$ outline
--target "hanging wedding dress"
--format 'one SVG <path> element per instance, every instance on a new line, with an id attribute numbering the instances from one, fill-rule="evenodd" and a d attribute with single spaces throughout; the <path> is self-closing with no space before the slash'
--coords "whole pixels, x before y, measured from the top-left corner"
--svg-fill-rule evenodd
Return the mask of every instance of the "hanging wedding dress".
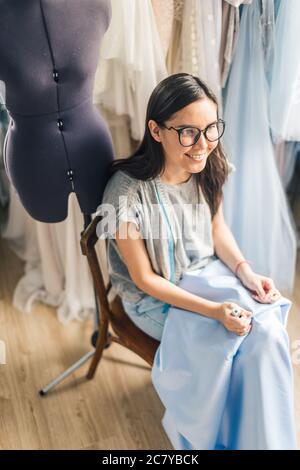
<path id="1" fill-rule="evenodd" d="M 130 126 L 131 136 L 138 141 L 142 139 L 144 132 L 147 103 L 151 93 L 158 82 L 167 76 L 164 54 L 162 49 L 153 11 L 151 0 L 128 0 L 124 3 L 117 0 L 112 0 L 112 19 L 108 30 L 103 38 L 100 54 L 100 59 L 95 81 L 94 102 L 100 103 L 106 108 L 114 112 L 118 115 L 128 115 L 130 119 Z"/>
<path id="2" fill-rule="evenodd" d="M 224 135 L 224 145 L 230 159 L 236 167 L 236 171 L 225 187 L 224 206 L 225 216 L 245 257 L 253 262 L 253 269 L 257 272 L 272 277 L 279 290 L 293 291 L 296 256 L 296 238 L 292 220 L 276 164 L 269 128 L 268 109 L 268 87 L 265 74 L 264 51 L 262 44 L 262 35 L 259 0 L 254 0 L 250 6 L 243 6 L 238 44 L 226 90 L 225 111 L 226 131 Z"/>
<path id="3" fill-rule="evenodd" d="M 238 38 L 239 30 L 240 17 L 240 13 L 239 6 L 242 4 L 250 4 L 253 0 L 227 0 L 222 2 L 222 29 L 220 51 L 219 60 L 220 64 L 221 82 L 221 86 L 224 87 L 226 83 L 228 76 L 230 68 L 234 55 Z"/>
<path id="4" fill-rule="evenodd" d="M 284 7 L 280 7 L 282 1 L 276 0 L 264 0 L 262 3 L 262 14 L 261 18 L 265 68 L 267 80 L 270 88 L 269 111 L 270 124 L 274 145 L 275 159 L 278 165 L 279 174 L 284 188 L 286 190 L 292 177 L 296 161 L 300 140 L 298 136 L 298 142 L 289 139 L 296 138 L 297 132 L 300 137 L 300 126 L 297 121 L 295 114 L 297 104 L 297 91 L 295 85 L 284 84 L 286 78 L 293 83 L 294 73 L 298 73 L 300 81 L 300 60 L 297 68 L 297 63 L 286 54 L 284 48 L 289 45 L 283 42 L 288 39 L 295 41 L 300 32 L 295 28 L 300 26 L 300 22 L 298 20 L 298 26 L 294 23 L 286 22 L 290 13 L 297 16 L 298 3 L 290 4 L 288 10 Z M 289 34 L 283 34 L 284 40 L 282 40 L 282 34 L 284 29 L 289 29 Z M 300 93 L 298 93 L 298 97 L 300 100 Z"/>
<path id="5" fill-rule="evenodd" d="M 174 15 L 174 0 L 152 0 L 152 5 L 157 27 L 159 33 L 163 56 L 166 58 L 170 45 L 172 30 Z"/>
<path id="6" fill-rule="evenodd" d="M 167 64 L 167 70 L 170 75 L 182 71 L 181 64 L 181 42 L 182 24 L 182 20 L 184 0 L 174 0 L 174 14 L 172 32 L 170 41 L 170 45 L 168 51 L 166 60 Z"/>
<path id="7" fill-rule="evenodd" d="M 178 71 L 187 72 L 198 76 L 208 84 L 217 97 L 221 108 L 221 89 L 219 59 L 222 25 L 222 4 L 221 0 L 207 0 L 203 3 L 196 0 L 185 0 L 183 5 L 182 20 L 180 60 L 178 67 Z"/>
<path id="8" fill-rule="evenodd" d="M 276 7 L 275 44 L 275 55 L 271 78 L 271 86 L 269 106 L 270 110 L 270 124 L 274 141 L 277 143 L 282 140 L 300 141 L 300 124 L 299 120 L 300 110 L 300 56 L 295 49 L 300 42 L 300 2 L 297 0 L 289 0 L 288 2 L 284 1 L 277 2 Z"/>

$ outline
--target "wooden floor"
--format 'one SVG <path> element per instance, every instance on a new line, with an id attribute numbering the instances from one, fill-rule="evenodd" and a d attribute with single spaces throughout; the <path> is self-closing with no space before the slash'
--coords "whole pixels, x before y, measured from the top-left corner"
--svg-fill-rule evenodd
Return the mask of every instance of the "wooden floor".
<path id="1" fill-rule="evenodd" d="M 7 351 L 7 364 L 0 366 L 0 449 L 135 449 L 156 450 L 173 449 L 161 425 L 164 408 L 151 382 L 149 366 L 135 354 L 115 343 L 105 351 L 94 381 L 85 381 L 86 364 L 46 397 L 42 398 L 38 395 L 38 390 L 75 361 L 91 349 L 89 344 L 92 327 L 90 322 L 82 323 L 74 322 L 64 327 L 57 319 L 55 310 L 39 304 L 35 308 L 32 314 L 27 315 L 15 310 L 11 304 L 14 287 L 22 274 L 22 264 L 8 248 L 6 242 L 0 240 L 0 339 L 5 340 Z M 288 326 L 291 340 L 291 351 L 295 341 L 300 339 L 300 261 L 298 267 L 294 303 Z M 298 425 L 298 438 L 300 444 L 300 364 L 294 364 L 295 375 L 296 421 Z M 297 357 L 300 361 L 300 352 Z"/>

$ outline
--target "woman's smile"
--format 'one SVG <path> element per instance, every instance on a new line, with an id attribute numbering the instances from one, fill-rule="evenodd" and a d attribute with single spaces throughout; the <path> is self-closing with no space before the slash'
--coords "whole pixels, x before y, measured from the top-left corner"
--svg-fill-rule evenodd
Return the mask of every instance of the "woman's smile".
<path id="1" fill-rule="evenodd" d="M 199 154 L 185 153 L 186 156 L 191 160 L 196 162 L 200 162 L 204 160 L 206 156 L 206 153 Z"/>

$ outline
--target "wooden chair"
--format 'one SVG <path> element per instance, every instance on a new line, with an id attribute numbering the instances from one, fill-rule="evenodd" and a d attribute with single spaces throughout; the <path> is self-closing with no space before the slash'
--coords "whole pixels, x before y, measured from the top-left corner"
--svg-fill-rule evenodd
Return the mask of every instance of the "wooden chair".
<path id="1" fill-rule="evenodd" d="M 96 348 L 87 376 L 88 380 L 94 377 L 98 364 L 101 359 L 104 348 L 113 342 L 115 342 L 131 350 L 140 356 L 152 367 L 155 354 L 160 342 L 146 334 L 134 324 L 124 310 L 120 297 L 116 296 L 110 303 L 108 298 L 111 287 L 110 281 L 105 287 L 104 279 L 95 247 L 98 240 L 97 229 L 97 225 L 101 220 L 102 216 L 96 216 L 82 233 L 81 238 L 81 248 L 82 252 L 87 258 L 94 283 L 97 298 L 100 309 L 100 318 Z M 109 335 L 108 332 L 109 324 L 114 334 Z"/>

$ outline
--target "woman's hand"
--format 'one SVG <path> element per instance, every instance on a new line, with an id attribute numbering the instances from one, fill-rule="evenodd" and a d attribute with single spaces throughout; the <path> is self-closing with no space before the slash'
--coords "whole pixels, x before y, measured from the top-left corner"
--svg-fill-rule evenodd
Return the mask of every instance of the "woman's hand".
<path id="1" fill-rule="evenodd" d="M 257 274 L 251 270 L 249 271 L 239 273 L 239 278 L 245 287 L 252 291 L 252 297 L 257 301 L 261 303 L 272 303 L 277 301 L 281 296 L 280 292 L 276 288 L 272 279 L 261 275 Z"/>
<path id="2" fill-rule="evenodd" d="M 230 331 L 240 336 L 246 335 L 250 330 L 252 326 L 251 323 L 251 317 L 253 316 L 252 312 L 248 311 L 244 309 L 241 309 L 240 317 L 235 317 L 230 314 L 234 308 L 241 308 L 237 304 L 229 302 L 225 302 L 220 304 L 218 310 L 219 312 L 218 319 L 228 331 Z"/>

